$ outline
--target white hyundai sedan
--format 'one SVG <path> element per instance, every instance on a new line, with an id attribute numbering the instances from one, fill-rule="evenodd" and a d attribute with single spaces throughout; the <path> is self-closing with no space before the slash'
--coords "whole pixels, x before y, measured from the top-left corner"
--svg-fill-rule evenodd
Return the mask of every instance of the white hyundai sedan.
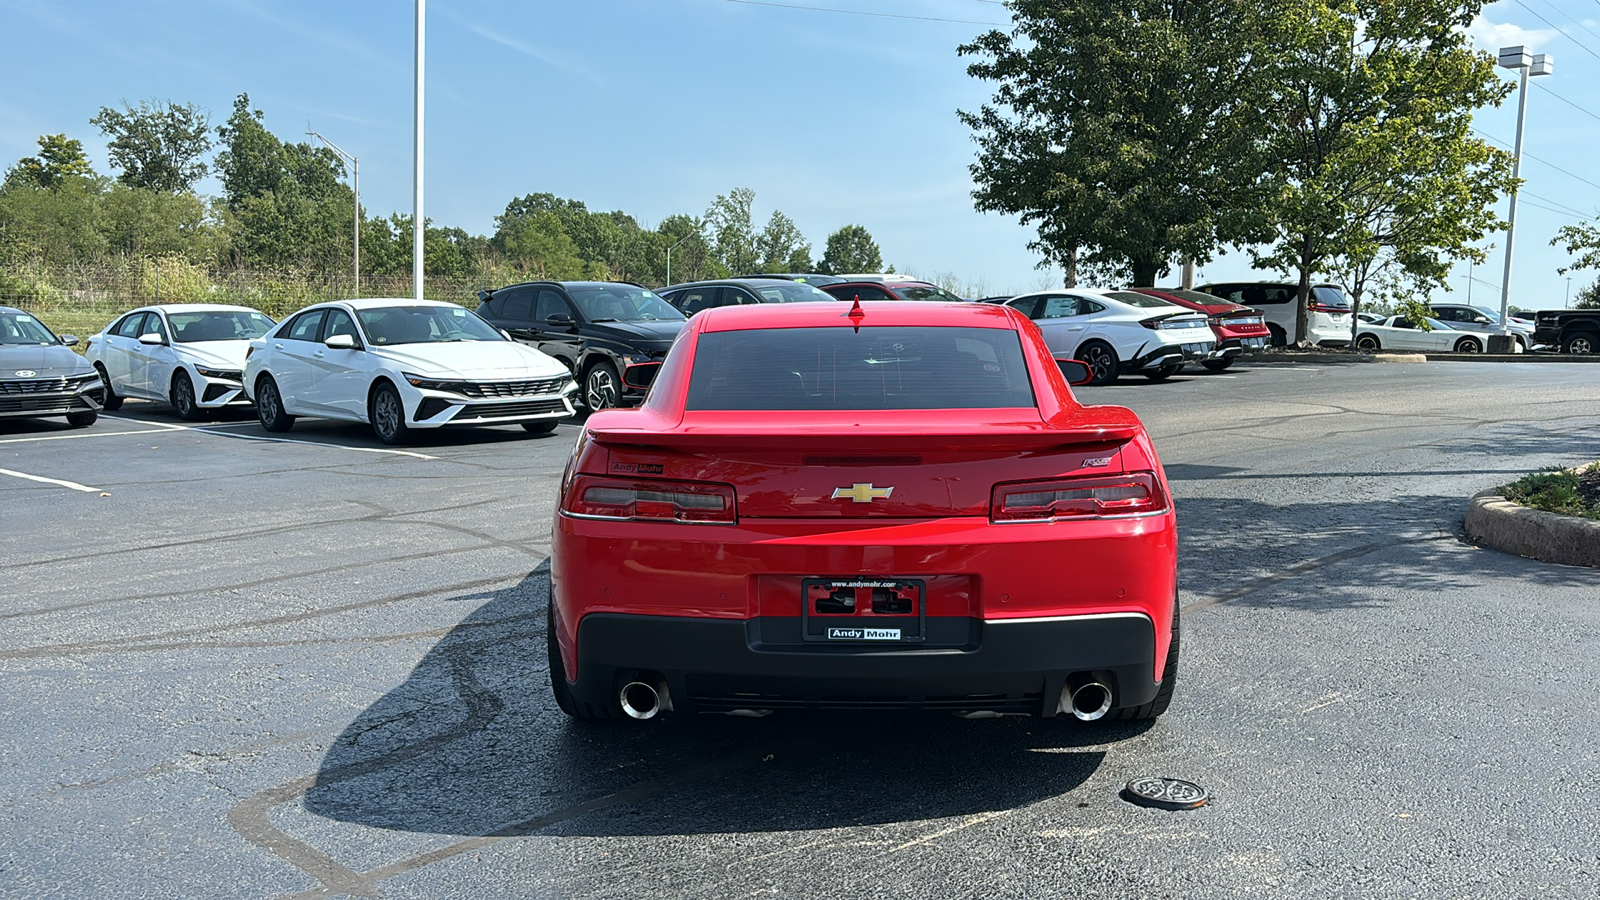
<path id="1" fill-rule="evenodd" d="M 107 388 L 103 408 L 117 411 L 126 397 L 169 402 L 182 419 L 193 421 L 204 417 L 208 412 L 244 400 L 241 378 L 250 342 L 265 335 L 275 322 L 260 311 L 244 306 L 202 304 L 171 304 L 142 307 L 124 314 L 86 342 L 84 355 L 96 368 Z"/>
<path id="2" fill-rule="evenodd" d="M 1216 341 L 1206 315 L 1145 294 L 1129 291 L 1099 291 L 1072 289 L 1021 295 L 1004 302 L 1020 310 L 1038 325 L 1052 353 L 1071 356 L 1089 365 L 1093 375 L 1090 384 L 1101 385 L 1113 383 L 1121 372 L 1137 372 L 1157 381 L 1178 373 L 1187 360 L 1204 360 Z"/>
<path id="3" fill-rule="evenodd" d="M 299 415 L 370 423 L 378 439 L 390 445 L 404 440 L 410 430 L 457 426 L 520 425 L 531 433 L 547 433 L 572 412 L 576 385 L 564 365 L 537 350 L 511 340 L 474 313 L 452 303 L 398 299 L 359 299 L 316 304 L 292 315 L 252 346 L 243 372 L 246 389 L 256 402 L 260 423 L 267 431 L 286 432 Z"/>

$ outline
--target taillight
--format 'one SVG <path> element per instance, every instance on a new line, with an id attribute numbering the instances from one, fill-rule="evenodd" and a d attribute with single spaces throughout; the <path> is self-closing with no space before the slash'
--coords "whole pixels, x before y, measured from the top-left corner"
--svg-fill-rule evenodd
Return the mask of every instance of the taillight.
<path id="1" fill-rule="evenodd" d="M 733 523 L 737 521 L 734 489 L 728 485 L 708 483 L 628 479 L 580 475 L 574 478 L 563 499 L 562 512 L 579 516 L 624 520 L 628 519 L 701 523 Z"/>
<path id="2" fill-rule="evenodd" d="M 1311 301 L 1309 308 L 1312 312 L 1340 314 L 1351 312 L 1348 307 L 1336 306 L 1330 305 L 1315 301 Z"/>
<path id="3" fill-rule="evenodd" d="M 1155 330 L 1186 329 L 1201 327 L 1204 320 L 1200 317 L 1164 315 L 1141 320 L 1140 324 L 1147 328 Z"/>
<path id="4" fill-rule="evenodd" d="M 1136 515 L 1165 510 L 1167 503 L 1155 474 L 1147 471 L 1122 474 L 996 485 L 992 494 L 991 517 L 994 522 L 1050 521 L 1055 519 Z"/>

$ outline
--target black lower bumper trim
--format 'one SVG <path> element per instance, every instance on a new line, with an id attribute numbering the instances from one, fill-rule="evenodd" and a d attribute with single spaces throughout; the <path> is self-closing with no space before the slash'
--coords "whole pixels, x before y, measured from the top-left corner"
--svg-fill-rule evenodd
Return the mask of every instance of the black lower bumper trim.
<path id="1" fill-rule="evenodd" d="M 1154 679 L 1155 639 L 1152 621 L 1139 614 L 1096 615 L 1010 621 L 952 618 L 945 629 L 929 616 L 929 634 L 945 633 L 964 643 L 940 645 L 791 644 L 769 642 L 772 635 L 797 631 L 798 621 L 779 617 L 735 620 L 591 613 L 578 627 L 578 679 L 570 686 L 576 698 L 595 705 L 615 705 L 622 685 L 648 673 L 666 680 L 676 709 L 687 712 L 726 712 L 737 709 L 932 709 L 1055 714 L 1063 687 L 1072 677 L 1090 674 L 1112 687 L 1115 707 L 1138 706 L 1154 698 L 1158 686 Z"/>

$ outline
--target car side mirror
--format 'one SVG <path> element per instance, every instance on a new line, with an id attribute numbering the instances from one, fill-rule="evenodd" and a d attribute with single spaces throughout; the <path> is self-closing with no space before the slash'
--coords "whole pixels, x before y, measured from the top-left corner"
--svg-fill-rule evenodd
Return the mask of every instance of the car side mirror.
<path id="1" fill-rule="evenodd" d="M 1076 386 L 1088 384 L 1093 378 L 1093 372 L 1089 365 L 1079 360 L 1068 358 L 1056 358 L 1056 362 L 1065 380 L 1071 385 Z"/>
<path id="2" fill-rule="evenodd" d="M 546 324 L 557 326 L 569 326 L 573 324 L 574 320 L 570 315 L 561 313 L 549 315 L 545 320 Z"/>
<path id="3" fill-rule="evenodd" d="M 61 345 L 69 347 L 76 346 L 79 342 L 79 338 L 76 336 L 68 334 L 59 335 L 59 341 Z"/>
<path id="4" fill-rule="evenodd" d="M 1490 320 L 1486 317 L 1480 316 L 1473 320 L 1477 324 L 1492 324 Z"/>
<path id="5" fill-rule="evenodd" d="M 152 345 L 150 346 L 162 345 L 166 343 L 163 337 L 157 333 L 151 332 L 139 336 L 138 342 L 144 345 Z"/>
<path id="6" fill-rule="evenodd" d="M 352 335 L 346 334 L 336 334 L 328 336 L 324 341 L 325 346 L 331 349 L 348 350 L 358 349 L 355 339 Z"/>

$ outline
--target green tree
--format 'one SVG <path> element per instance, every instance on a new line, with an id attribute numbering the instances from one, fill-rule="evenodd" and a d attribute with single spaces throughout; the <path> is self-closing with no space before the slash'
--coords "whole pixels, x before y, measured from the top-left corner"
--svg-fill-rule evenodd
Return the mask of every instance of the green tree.
<path id="1" fill-rule="evenodd" d="M 181 257 L 193 264 L 208 264 L 215 261 L 221 249 L 217 240 L 219 233 L 207 200 L 189 192 L 174 193 L 131 187 L 117 182 L 101 197 L 98 224 L 110 253 L 130 256 Z"/>
<path id="2" fill-rule="evenodd" d="M 48 189 L 24 179 L 9 181 L 0 192 L 0 262 L 16 264 L 24 260 L 46 260 L 56 265 L 101 259 L 109 249 L 101 225 L 100 202 L 104 180 L 68 176 L 54 182 Z"/>
<path id="3" fill-rule="evenodd" d="M 756 239 L 757 252 L 760 258 L 759 270 L 763 272 L 808 272 L 812 266 L 811 245 L 806 242 L 794 221 L 780 211 L 774 211 L 767 224 Z"/>
<path id="4" fill-rule="evenodd" d="M 1482 7 L 1478 0 L 1263 0 L 1267 7 L 1259 19 L 1271 27 L 1271 56 L 1258 61 L 1274 90 L 1261 133 L 1271 158 L 1279 161 L 1273 195 L 1267 207 L 1270 235 L 1252 255 L 1257 265 L 1298 274 L 1299 286 L 1295 343 L 1305 340 L 1311 279 L 1344 260 L 1370 266 L 1387 248 L 1407 273 L 1426 282 L 1441 280 L 1449 260 L 1475 254 L 1468 246 L 1496 223 L 1488 205 L 1509 182 L 1502 155 L 1470 135 L 1470 115 L 1480 107 L 1499 104 L 1510 89 L 1495 74 L 1493 58 L 1471 48 L 1465 29 Z"/>
<path id="5" fill-rule="evenodd" d="M 194 104 L 176 104 L 169 101 L 142 101 L 136 109 L 124 101 L 122 111 L 103 106 L 90 122 L 111 139 L 108 146 L 112 167 L 122 170 L 118 180 L 128 186 L 175 193 L 192 191 L 196 182 L 206 175 L 208 168 L 202 158 L 211 148 L 209 114 Z"/>
<path id="6" fill-rule="evenodd" d="M 747 188 L 735 188 L 726 195 L 718 195 L 707 211 L 705 217 L 712 247 L 719 263 L 733 275 L 747 274 L 756 270 L 758 263 L 757 239 L 751 211 L 756 192 Z"/>
<path id="7" fill-rule="evenodd" d="M 65 134 L 43 135 L 37 139 L 40 150 L 39 156 L 22 158 L 7 174 L 5 181 L 6 185 L 23 184 L 46 189 L 52 188 L 68 179 L 79 178 L 91 179 L 96 176 L 85 155 L 80 141 L 67 138 Z"/>
<path id="8" fill-rule="evenodd" d="M 826 274 L 859 273 L 879 272 L 884 266 L 879 248 L 865 227 L 858 225 L 847 225 L 828 236 L 823 257 L 818 266 L 819 271 Z"/>
<path id="9" fill-rule="evenodd" d="M 1177 256 L 1207 261 L 1219 245 L 1241 242 L 1257 234 L 1267 166 L 1257 137 L 1263 98 L 1261 29 L 1250 0 L 1012 0 L 1013 32 L 992 31 L 957 49 L 961 55 L 975 57 L 968 74 L 996 85 L 992 100 L 975 112 L 959 112 L 980 147 L 972 168 L 977 209 L 1017 215 L 1038 234 L 1029 246 L 1065 270 L 1070 285 L 1081 267 L 1151 286 Z"/>
<path id="10" fill-rule="evenodd" d="M 575 242 L 565 230 L 557 213 L 552 209 L 547 208 L 534 212 L 524 213 L 502 225 L 496 236 L 508 260 L 521 272 L 540 280 L 573 280 L 583 277 L 585 263 Z"/>
<path id="11" fill-rule="evenodd" d="M 706 236 L 707 224 L 703 218 L 682 214 L 675 214 L 664 219 L 653 234 L 649 252 L 652 271 L 660 271 L 660 276 L 649 279 L 654 283 L 660 284 L 693 282 L 729 274 L 719 269 Z M 671 248 L 670 267 L 666 263 Z"/>

